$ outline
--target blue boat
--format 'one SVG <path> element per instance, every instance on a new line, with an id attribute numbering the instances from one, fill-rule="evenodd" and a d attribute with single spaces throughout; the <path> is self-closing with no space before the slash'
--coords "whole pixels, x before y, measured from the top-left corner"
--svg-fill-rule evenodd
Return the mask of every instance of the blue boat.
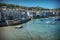
<path id="1" fill-rule="evenodd" d="M 60 18 L 56 18 L 58 19 L 55 19 L 55 21 L 60 21 Z"/>

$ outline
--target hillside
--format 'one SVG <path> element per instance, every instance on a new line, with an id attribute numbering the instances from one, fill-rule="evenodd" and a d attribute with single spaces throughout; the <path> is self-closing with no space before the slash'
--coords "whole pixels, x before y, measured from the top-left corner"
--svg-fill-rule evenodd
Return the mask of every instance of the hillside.
<path id="1" fill-rule="evenodd" d="M 11 4 L 0 3 L 0 7 L 5 6 L 7 6 L 7 8 L 19 8 L 27 10 L 50 10 L 48 9 L 37 6 L 35 7 L 28 7 L 22 6 Z"/>
<path id="2" fill-rule="evenodd" d="M 35 7 L 30 7 L 22 6 L 11 4 L 0 3 L 0 7 L 5 6 L 8 8 L 19 8 L 27 10 L 50 10 L 46 8 L 45 8 L 37 6 Z M 54 9 L 50 9 L 51 10 L 60 10 L 60 8 L 56 8 Z"/>

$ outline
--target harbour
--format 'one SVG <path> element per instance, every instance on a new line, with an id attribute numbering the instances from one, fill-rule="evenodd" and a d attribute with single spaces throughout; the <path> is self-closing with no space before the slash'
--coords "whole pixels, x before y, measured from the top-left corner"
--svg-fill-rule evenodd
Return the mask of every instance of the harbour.
<path id="1" fill-rule="evenodd" d="M 12 0 L 14 1 L 10 0 L 4 0 L 0 1 L 0 40 L 60 40 L 60 4 L 59 6 L 60 2 L 59 0 Z"/>
<path id="2" fill-rule="evenodd" d="M 60 35 L 60 29 L 58 28 L 60 28 L 59 24 L 53 24 L 55 25 L 49 24 L 46 23 L 46 19 L 43 21 L 39 21 L 42 19 L 32 19 L 32 20 L 26 23 L 22 24 L 20 24 L 24 27 L 22 28 L 16 28 L 14 27 L 19 26 L 21 25 L 12 26 L 0 27 L 1 35 L 3 37 L 0 37 L 1 40 L 60 40 L 59 35 L 60 37 L 59 33 Z M 47 19 L 51 21 L 51 18 L 49 18 Z M 53 19 L 52 21 L 54 21 Z M 57 27 L 57 25 L 58 25 L 58 26 Z"/>

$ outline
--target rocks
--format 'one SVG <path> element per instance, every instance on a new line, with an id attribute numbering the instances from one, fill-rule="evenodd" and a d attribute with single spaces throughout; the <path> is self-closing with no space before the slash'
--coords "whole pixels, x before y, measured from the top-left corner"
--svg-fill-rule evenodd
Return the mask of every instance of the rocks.
<path id="1" fill-rule="evenodd" d="M 24 20 L 6 20 L 6 22 L 8 26 L 12 25 L 16 25 L 25 23 L 29 21 L 30 20 L 32 19 L 26 19 Z"/>
<path id="2" fill-rule="evenodd" d="M 6 22 L 0 22 L 0 26 L 10 26 L 22 24 L 27 22 L 32 19 L 25 19 L 23 20 L 6 20 Z"/>
<path id="3" fill-rule="evenodd" d="M 6 22 L 1 22 L 0 25 L 0 27 L 5 26 L 7 26 Z"/>

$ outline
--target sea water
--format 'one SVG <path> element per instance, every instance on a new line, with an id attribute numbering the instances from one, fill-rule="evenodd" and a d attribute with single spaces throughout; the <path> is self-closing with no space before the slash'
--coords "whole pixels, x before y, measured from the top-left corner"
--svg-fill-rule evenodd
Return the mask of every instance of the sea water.
<path id="1" fill-rule="evenodd" d="M 39 19 L 33 19 L 30 21 L 26 23 L 22 24 L 20 24 L 24 27 L 19 29 L 14 27 L 19 26 L 21 25 L 10 26 L 4 27 L 2 27 L 0 28 L 1 32 L 1 40 L 3 39 L 4 40 L 60 40 L 59 36 L 60 38 L 60 27 L 58 22 L 57 21 L 58 24 L 56 24 L 55 19 L 53 18 L 41 18 Z M 46 23 L 48 21 L 51 23 Z M 42 19 L 43 21 L 40 20 Z M 53 23 L 55 24 L 52 24 Z"/>

